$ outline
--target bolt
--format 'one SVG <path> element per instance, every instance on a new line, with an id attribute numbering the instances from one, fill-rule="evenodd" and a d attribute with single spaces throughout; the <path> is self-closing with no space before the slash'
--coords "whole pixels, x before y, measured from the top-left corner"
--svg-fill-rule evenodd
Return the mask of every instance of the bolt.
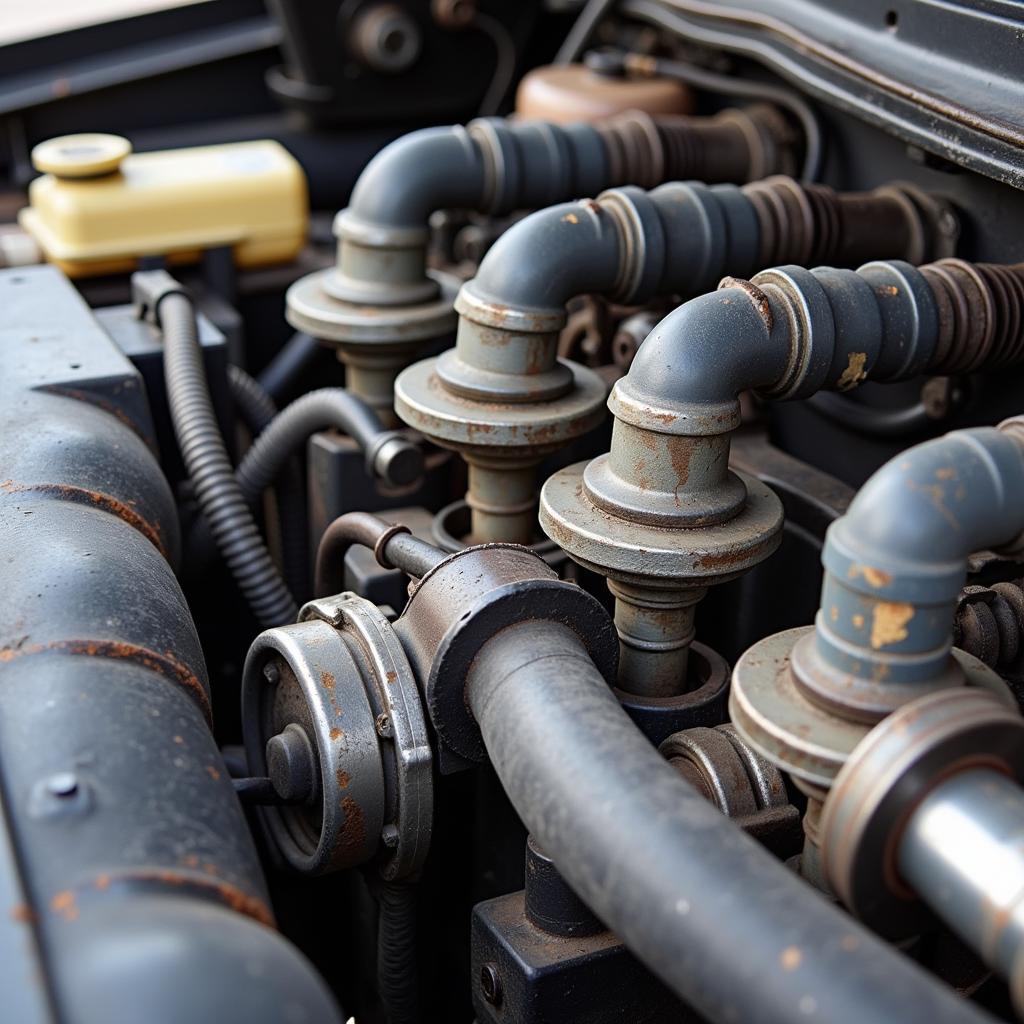
<path id="1" fill-rule="evenodd" d="M 488 963 L 481 968 L 480 984 L 485 1000 L 490 1004 L 498 1007 L 501 1003 L 503 994 L 501 982 L 496 965 Z"/>
<path id="2" fill-rule="evenodd" d="M 46 786 L 49 793 L 55 797 L 62 798 L 71 798 L 78 792 L 78 780 L 72 772 L 61 772 L 53 775 L 47 780 Z"/>
<path id="3" fill-rule="evenodd" d="M 376 730 L 381 737 L 388 738 L 392 737 L 392 729 L 390 719 L 387 713 L 382 712 L 375 720 Z"/>
<path id="4" fill-rule="evenodd" d="M 399 832 L 398 827 L 394 824 L 388 824 L 383 827 L 381 834 L 381 840 L 385 847 L 389 848 L 393 848 L 397 846 L 399 839 Z"/>
<path id="5" fill-rule="evenodd" d="M 316 764 L 311 744 L 304 730 L 297 723 L 290 723 L 283 731 L 268 739 L 265 752 L 269 777 L 272 781 L 273 787 L 280 799 L 287 802 L 299 802 L 313 798 L 316 791 Z"/>
<path id="6" fill-rule="evenodd" d="M 263 675 L 266 681 L 269 685 L 276 686 L 280 681 L 280 672 L 278 666 L 273 662 L 268 662 L 263 669 Z"/>

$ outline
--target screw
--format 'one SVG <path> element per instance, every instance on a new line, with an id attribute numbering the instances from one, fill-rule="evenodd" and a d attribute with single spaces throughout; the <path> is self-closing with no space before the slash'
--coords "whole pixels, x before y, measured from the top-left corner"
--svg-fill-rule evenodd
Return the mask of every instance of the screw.
<path id="1" fill-rule="evenodd" d="M 383 827 L 381 834 L 381 840 L 385 847 L 389 848 L 393 848 L 397 846 L 399 839 L 399 830 L 395 824 L 388 824 Z"/>
<path id="2" fill-rule="evenodd" d="M 392 736 L 392 731 L 390 719 L 387 713 L 380 713 L 375 720 L 376 730 L 381 737 L 388 738 Z"/>
<path id="3" fill-rule="evenodd" d="M 499 1006 L 503 995 L 501 981 L 496 966 L 492 963 L 487 963 L 481 968 L 480 984 L 485 999 L 490 1005 Z"/>
<path id="4" fill-rule="evenodd" d="M 263 674 L 267 683 L 273 686 L 278 684 L 280 680 L 280 672 L 278 666 L 272 662 L 268 662 L 263 669 Z"/>
<path id="5" fill-rule="evenodd" d="M 55 797 L 62 798 L 74 797 L 78 790 L 78 780 L 72 772 L 61 772 L 53 775 L 48 779 L 46 784 L 48 792 Z"/>

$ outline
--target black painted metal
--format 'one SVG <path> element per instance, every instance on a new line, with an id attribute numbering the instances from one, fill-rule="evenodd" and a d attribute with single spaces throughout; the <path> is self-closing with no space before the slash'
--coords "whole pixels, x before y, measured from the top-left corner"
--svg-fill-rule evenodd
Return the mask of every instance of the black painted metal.
<path id="1" fill-rule="evenodd" d="M 40 944 L 42 969 L 25 977 L 25 945 L 0 955 L 5 1001 L 49 993 L 61 1020 L 78 1024 L 196 1020 L 279 1021 L 296 1006 L 312 1021 L 337 1021 L 331 998 L 300 955 L 274 931 L 261 869 L 225 765 L 209 730 L 209 690 L 203 656 L 187 606 L 166 558 L 178 548 L 176 513 L 170 491 L 146 442 L 151 430 L 140 378 L 58 270 L 44 267 L 0 272 L 0 301 L 6 314 L 0 358 L 0 550 L 4 551 L 0 613 L 0 766 L 6 820 L 4 889 L 23 888 L 23 902 L 4 909 Z"/>

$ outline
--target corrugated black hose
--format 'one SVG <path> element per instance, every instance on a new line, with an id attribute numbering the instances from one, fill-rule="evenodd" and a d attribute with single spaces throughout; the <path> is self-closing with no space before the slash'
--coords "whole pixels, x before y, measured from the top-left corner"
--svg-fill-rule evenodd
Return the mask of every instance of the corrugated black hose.
<path id="1" fill-rule="evenodd" d="M 288 586 L 297 599 L 301 600 L 310 594 L 310 546 L 304 476 L 299 462 L 293 457 L 284 461 L 275 489 L 280 541 L 280 555 L 284 576 Z M 228 380 L 235 407 L 253 439 L 261 435 L 278 414 L 277 407 L 273 399 L 258 381 L 241 368 L 233 365 L 228 367 Z M 255 507 L 261 494 L 247 491 L 243 482 L 243 488 L 251 507 Z M 236 480 L 240 476 L 236 469 Z"/>
<path id="2" fill-rule="evenodd" d="M 377 982 L 378 994 L 385 1008 L 388 1024 L 415 1024 L 419 1020 L 416 951 L 416 884 L 407 882 L 383 882 L 377 890 L 379 907 L 377 957 Z"/>
<path id="3" fill-rule="evenodd" d="M 255 617 L 264 628 L 294 622 L 298 609 L 267 549 L 235 473 L 217 423 L 198 342 L 194 307 L 191 299 L 165 271 L 155 271 L 133 274 L 133 288 L 137 301 L 152 311 L 162 330 L 164 343 L 164 367 L 168 402 L 178 444 L 198 502 L 219 549 Z"/>

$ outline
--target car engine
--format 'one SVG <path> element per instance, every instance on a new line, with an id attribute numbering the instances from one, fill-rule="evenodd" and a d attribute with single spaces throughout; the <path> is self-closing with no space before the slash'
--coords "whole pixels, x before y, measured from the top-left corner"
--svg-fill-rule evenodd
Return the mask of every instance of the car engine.
<path id="1" fill-rule="evenodd" d="M 1024 1018 L 1024 73 L 1024 5 L 999 0 L 170 0 L 3 41 L 0 64 L 0 965 L 3 1020 L 18 1024 L 640 1024 L 939 1024 Z"/>

